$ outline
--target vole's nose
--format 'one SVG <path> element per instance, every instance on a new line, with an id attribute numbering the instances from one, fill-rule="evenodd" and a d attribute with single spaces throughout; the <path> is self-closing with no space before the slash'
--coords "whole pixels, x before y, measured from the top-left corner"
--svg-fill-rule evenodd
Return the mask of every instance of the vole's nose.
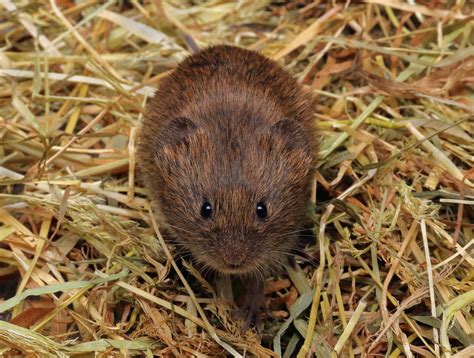
<path id="1" fill-rule="evenodd" d="M 227 250 L 229 251 L 224 254 L 224 260 L 228 266 L 232 267 L 233 268 L 237 268 L 241 266 L 244 263 L 245 259 L 245 254 L 244 250 Z"/>

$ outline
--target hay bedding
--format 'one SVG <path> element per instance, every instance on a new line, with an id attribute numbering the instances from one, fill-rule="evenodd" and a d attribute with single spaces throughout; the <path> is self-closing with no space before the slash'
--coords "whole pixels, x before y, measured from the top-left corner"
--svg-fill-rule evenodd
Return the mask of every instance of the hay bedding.
<path id="1" fill-rule="evenodd" d="M 473 288 L 474 120 L 474 66 L 472 6 L 468 0 L 419 1 L 374 0 L 345 2 L 333 1 L 116 1 L 1 1 L 0 8 L 0 356 L 118 356 L 213 356 L 238 355 L 302 357 L 309 352 L 318 356 L 473 356 Z M 137 178 L 134 150 L 144 105 L 161 78 L 188 53 L 182 39 L 186 32 L 202 46 L 223 41 L 257 49 L 279 61 L 316 95 L 315 115 L 321 131 L 321 160 L 315 183 L 315 239 L 307 241 L 306 253 L 315 260 L 298 260 L 298 268 L 268 281 L 267 298 L 276 319 L 267 320 L 262 341 L 252 331 L 241 335 L 240 324 L 230 318 L 231 304 L 224 299 L 216 299 L 216 287 L 206 282 L 188 262 L 173 262 L 152 221 L 144 191 Z"/>

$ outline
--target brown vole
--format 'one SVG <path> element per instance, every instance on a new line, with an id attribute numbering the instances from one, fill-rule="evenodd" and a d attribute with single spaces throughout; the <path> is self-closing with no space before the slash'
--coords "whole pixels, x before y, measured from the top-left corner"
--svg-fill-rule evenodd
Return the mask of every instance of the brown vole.
<path id="1" fill-rule="evenodd" d="M 219 45 L 204 50 L 187 58 L 161 83 L 154 97 L 148 104 L 139 142 L 138 159 L 151 200 L 162 221 L 177 242 L 192 253 L 194 259 L 204 267 L 220 273 L 246 277 L 250 282 L 250 294 L 256 294 L 262 287 L 261 277 L 270 270 L 281 267 L 296 244 L 299 231 L 306 220 L 306 205 L 310 195 L 310 186 L 315 160 L 316 139 L 310 102 L 296 81 L 276 63 L 258 53 L 233 46 Z M 259 312 L 261 300 L 251 297 L 245 306 L 251 319 Z"/>

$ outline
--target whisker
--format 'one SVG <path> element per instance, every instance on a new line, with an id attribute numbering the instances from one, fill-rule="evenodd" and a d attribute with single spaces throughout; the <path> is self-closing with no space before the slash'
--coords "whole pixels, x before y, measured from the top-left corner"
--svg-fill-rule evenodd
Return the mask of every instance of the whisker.
<path id="1" fill-rule="evenodd" d="M 278 238 L 290 235 L 297 234 L 297 233 L 309 231 L 311 229 L 305 228 L 307 229 L 301 229 L 284 233 L 276 236 L 274 236 L 274 238 Z M 309 236 L 313 236 L 311 235 L 306 235 Z"/>
<path id="2" fill-rule="evenodd" d="M 196 234 L 186 229 L 176 226 L 172 225 L 167 223 L 166 226 L 168 226 L 174 229 L 177 229 L 185 232 L 192 235 L 194 235 Z"/>
<path id="3" fill-rule="evenodd" d="M 308 262 L 313 265 L 317 265 L 317 260 L 311 256 L 306 252 L 302 250 L 299 250 L 299 254 L 291 251 L 273 250 L 271 250 L 275 253 L 280 254 L 284 256 L 290 257 L 299 258 L 306 262 Z M 280 257 L 277 259 L 281 261 Z M 283 261 L 279 263 L 283 264 Z"/>
<path id="4" fill-rule="evenodd" d="M 256 272 L 255 270 L 256 276 L 259 275 L 262 282 L 265 282 L 264 272 L 265 269 L 259 262 L 256 267 Z M 258 278 L 259 277 L 255 278 L 258 279 Z"/>

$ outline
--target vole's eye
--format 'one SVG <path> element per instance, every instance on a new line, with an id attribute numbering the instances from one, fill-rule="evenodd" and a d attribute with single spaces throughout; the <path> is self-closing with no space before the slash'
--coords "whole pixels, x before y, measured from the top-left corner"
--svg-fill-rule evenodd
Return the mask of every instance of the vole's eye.
<path id="1" fill-rule="evenodd" d="M 260 202 L 258 204 L 257 202 L 256 211 L 257 217 L 261 219 L 265 219 L 266 218 L 268 213 L 267 212 L 267 208 L 264 203 Z"/>
<path id="2" fill-rule="evenodd" d="M 212 206 L 209 202 L 205 201 L 202 206 L 200 212 L 202 217 L 205 218 L 210 218 L 212 214 L 213 211 Z"/>

